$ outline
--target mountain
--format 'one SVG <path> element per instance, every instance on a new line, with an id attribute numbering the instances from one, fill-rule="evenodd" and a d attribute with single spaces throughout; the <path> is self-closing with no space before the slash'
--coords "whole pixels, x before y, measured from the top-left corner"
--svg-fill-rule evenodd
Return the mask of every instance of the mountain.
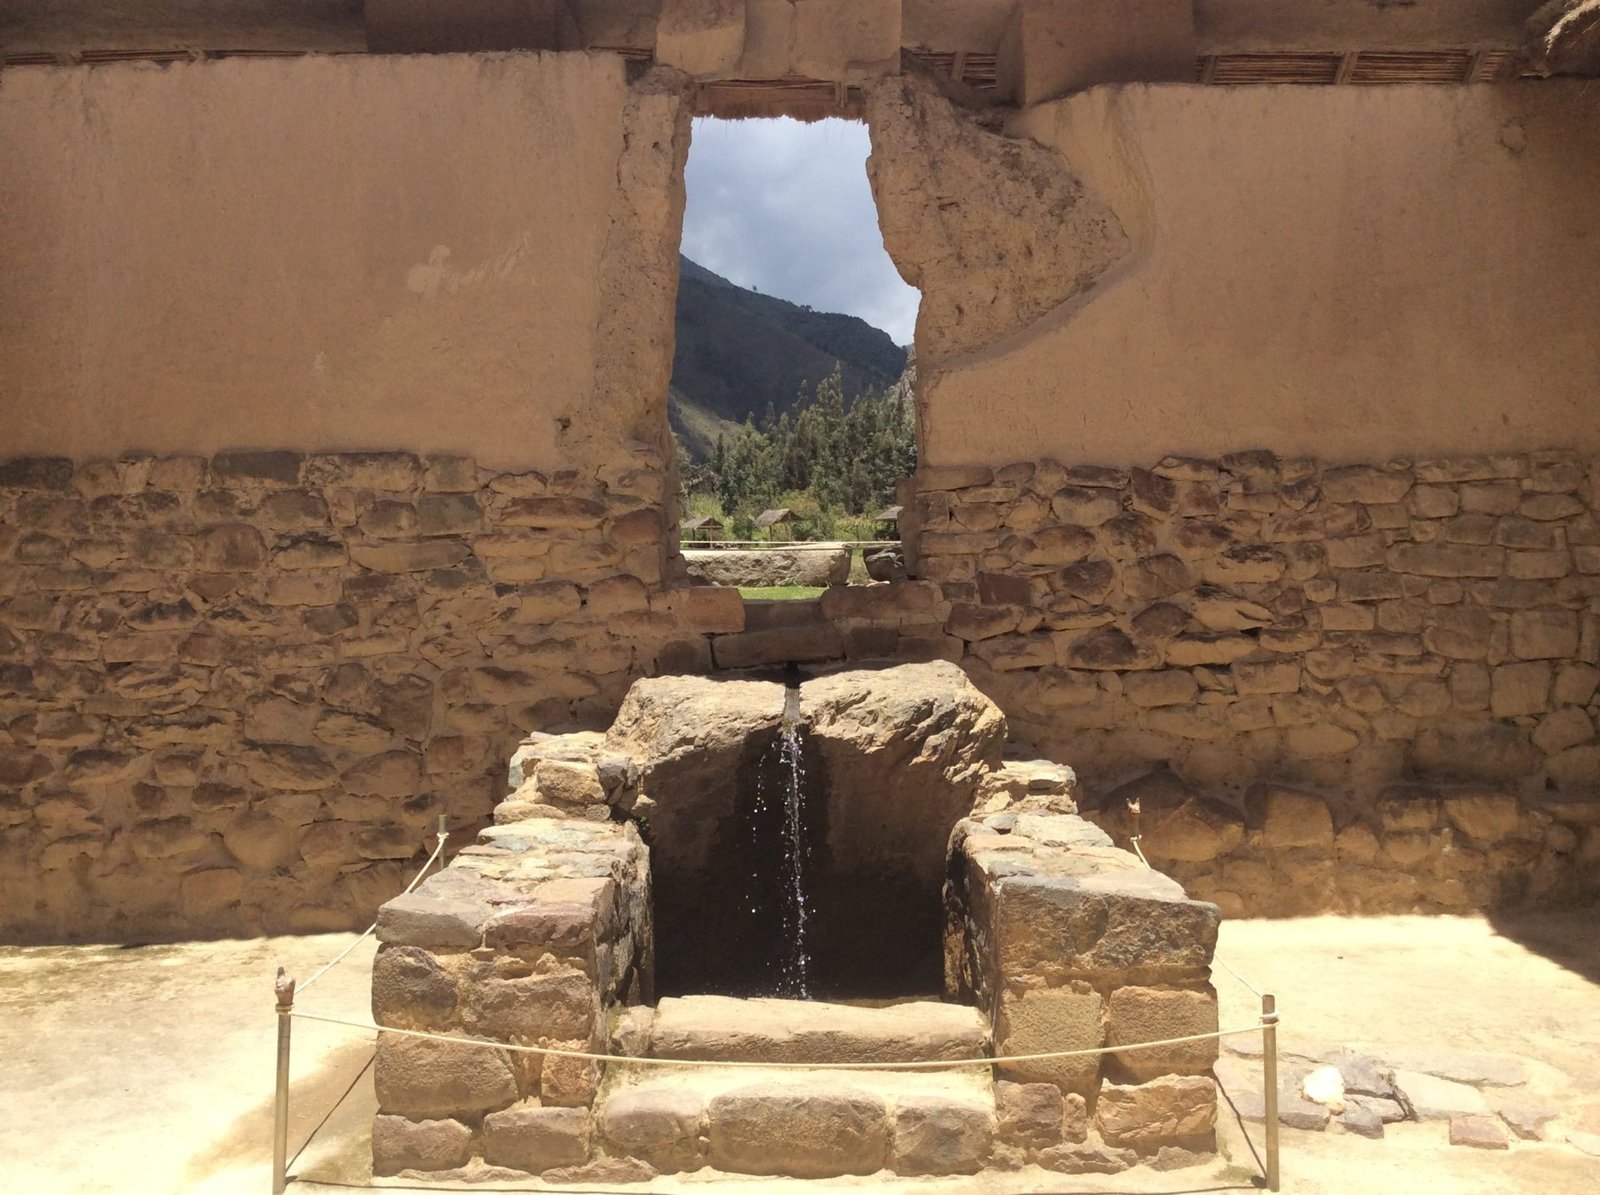
<path id="1" fill-rule="evenodd" d="M 779 413 L 793 408 L 802 390 L 808 394 L 839 365 L 847 404 L 866 391 L 881 392 L 893 384 L 904 370 L 907 352 L 885 333 L 854 316 L 821 312 L 738 286 L 682 256 L 676 316 L 676 343 L 669 408 L 672 426 L 694 459 L 705 460 L 718 434 L 734 432 L 749 415 L 759 419 L 769 404 Z"/>

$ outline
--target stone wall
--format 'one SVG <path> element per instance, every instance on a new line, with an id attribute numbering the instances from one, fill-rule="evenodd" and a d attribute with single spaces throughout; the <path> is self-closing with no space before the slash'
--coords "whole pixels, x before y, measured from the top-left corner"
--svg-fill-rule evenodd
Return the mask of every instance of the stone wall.
<path id="1" fill-rule="evenodd" d="M 1187 898 L 1182 886 L 1119 849 L 1097 828 L 1066 812 L 1006 812 L 960 822 L 952 835 L 950 877 L 946 887 L 946 999 L 975 1002 L 992 1023 L 996 1058 L 1149 1042 L 1218 1031 L 1217 999 L 1209 975 L 1220 916 L 1215 905 Z M 1031 1120 L 1044 1107 L 1046 1133 L 1012 1134 L 1008 1146 L 1013 1163 L 1034 1162 L 1051 1169 L 1114 1172 L 1153 1155 L 1159 1168 L 1178 1166 L 1189 1153 L 1213 1151 L 1217 1091 L 1209 1070 L 1218 1057 L 1216 1039 L 1146 1049 L 998 1064 L 1000 1117 Z"/>
<path id="2" fill-rule="evenodd" d="M 670 532 L 663 501 L 668 480 L 648 453 L 599 475 L 493 472 L 464 457 L 402 453 L 312 454 L 276 451 L 95 461 L 24 457 L 0 463 L 0 899 L 6 937 L 32 939 L 329 929 L 360 924 L 409 877 L 438 813 L 481 822 L 502 792 L 503 762 L 529 725 L 605 724 L 633 677 L 706 652 L 705 632 L 741 630 L 744 614 L 736 591 L 662 586 Z"/>
<path id="3" fill-rule="evenodd" d="M 381 945 L 373 965 L 373 1018 L 381 1026 L 583 1052 L 609 1051 L 609 1014 L 624 1002 L 649 998 L 651 937 L 649 855 L 631 824 L 533 819 L 488 828 L 444 870 L 381 908 L 376 929 Z M 373 1171 L 382 1176 L 408 1169 L 435 1171 L 464 1166 L 477 1154 L 490 1166 L 535 1172 L 589 1161 L 592 1103 L 602 1077 L 599 1064 L 578 1058 L 459 1046 L 440 1041 L 380 1033 L 374 1071 L 379 1111 L 373 1126 Z"/>
<path id="4" fill-rule="evenodd" d="M 0 463 L 0 786 L 6 936 L 31 939 L 331 928 L 358 924 L 409 875 L 438 812 L 479 822 L 502 793 L 496 767 L 530 725 L 605 725 L 634 677 L 805 661 L 954 658 L 1007 710 L 1016 737 L 1080 769 L 1088 814 L 1125 841 L 1124 798 L 1140 797 L 1147 855 L 1196 894 L 1234 913 L 1475 907 L 1561 898 L 1593 887 L 1600 864 L 1600 807 L 1596 804 L 1600 566 L 1594 462 L 1562 452 L 1346 468 L 1249 452 L 1215 462 L 1169 459 L 1146 471 L 1039 464 L 925 472 L 908 521 L 923 580 L 833 590 L 815 603 L 741 603 L 735 590 L 669 585 L 665 477 L 642 448 L 634 466 L 585 475 L 495 472 L 453 455 L 264 452 L 92 461 L 26 457 Z"/>
<path id="5" fill-rule="evenodd" d="M 481 823 L 500 794 L 496 767 L 530 724 L 605 723 L 632 677 L 710 658 L 704 634 L 744 629 L 737 593 L 676 588 L 676 485 L 665 413 L 689 123 L 683 76 L 601 53 L 407 57 L 349 56 L 7 70 L 0 112 L 0 307 L 13 317 L 0 349 L 0 422 L 7 434 L 0 492 L 0 935 L 28 941 L 344 928 L 364 924 L 410 873 L 438 812 Z"/>
<path id="6" fill-rule="evenodd" d="M 946 630 L 965 644 L 964 668 L 1008 713 L 1014 736 L 1079 769 L 1088 815 L 1127 835 L 1125 798 L 1139 797 L 1150 860 L 1229 913 L 1472 908 L 1593 892 L 1600 877 L 1600 703 L 1600 465 L 1591 458 L 1556 452 L 1343 466 L 1249 451 L 1215 460 L 1167 458 L 1146 469 L 1027 462 L 1000 468 L 930 468 L 919 475 L 909 517 L 916 570 L 950 602 Z"/>

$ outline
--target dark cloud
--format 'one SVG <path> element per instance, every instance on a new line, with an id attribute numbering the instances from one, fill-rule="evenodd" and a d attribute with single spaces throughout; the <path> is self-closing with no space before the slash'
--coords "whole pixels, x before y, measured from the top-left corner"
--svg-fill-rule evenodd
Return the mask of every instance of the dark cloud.
<path id="1" fill-rule="evenodd" d="M 883 248 L 864 164 L 871 147 L 864 124 L 834 119 L 807 125 L 786 119 L 736 121 L 696 119 L 687 171 L 687 202 L 682 250 L 689 258 L 736 283 L 821 310 L 851 313 L 888 332 L 899 344 L 910 344 L 920 294 L 903 282 Z"/>

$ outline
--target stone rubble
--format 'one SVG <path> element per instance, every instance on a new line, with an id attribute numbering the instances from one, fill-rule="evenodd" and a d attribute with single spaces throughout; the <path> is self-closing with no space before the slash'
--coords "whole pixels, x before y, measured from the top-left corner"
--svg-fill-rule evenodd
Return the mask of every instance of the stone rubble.
<path id="1" fill-rule="evenodd" d="M 1283 1126 L 1308 1131 L 1334 1130 L 1382 1140 L 1386 1125 L 1409 1121 L 1444 1126 L 1440 1139 L 1452 1144 L 1487 1149 L 1511 1149 L 1513 1141 L 1561 1140 L 1548 1128 L 1554 1122 L 1566 1121 L 1565 1140 L 1582 1148 L 1584 1110 L 1574 1113 L 1529 1093 L 1527 1069 L 1521 1057 L 1452 1049 L 1396 1049 L 1381 1058 L 1341 1046 L 1295 1047 L 1301 1051 L 1279 1054 L 1279 1114 Z M 1260 1042 L 1253 1038 L 1231 1038 L 1212 1071 L 1226 1100 L 1245 1122 L 1264 1123 L 1264 1102 L 1261 1091 Z M 1339 1076 L 1345 1093 L 1342 1112 L 1303 1097 L 1311 1077 L 1330 1071 Z M 1395 1064 L 1403 1063 L 1427 1069 L 1408 1070 Z"/>

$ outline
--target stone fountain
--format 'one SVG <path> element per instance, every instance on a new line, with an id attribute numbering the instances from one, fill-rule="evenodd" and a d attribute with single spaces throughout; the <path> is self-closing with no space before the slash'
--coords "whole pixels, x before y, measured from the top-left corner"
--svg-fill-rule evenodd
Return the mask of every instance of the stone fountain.
<path id="1" fill-rule="evenodd" d="M 1070 1173 L 1202 1160 L 1214 1147 L 1216 1040 L 1141 1051 L 974 1066 L 962 1060 L 1106 1047 L 1215 1031 L 1218 1021 L 1209 968 L 1220 915 L 1076 816 L 1074 773 L 1060 763 L 1006 759 L 1004 715 L 953 664 L 934 663 L 824 674 L 793 684 L 754 679 L 654 678 L 635 683 L 608 731 L 530 736 L 510 762 L 510 790 L 489 827 L 442 872 L 380 910 L 372 1011 L 381 1026 L 607 1055 L 603 1062 L 384 1034 L 378 1044 L 374 1171 L 485 1179 L 532 1172 L 552 1181 L 632 1181 L 699 1168 L 816 1178 L 877 1172 L 951 1174 L 1035 1164 Z M 820 1071 L 718 1067 L 716 1063 L 951 1062 L 949 1069 Z M 668 1068 L 636 1060 L 651 1058 L 701 1063 Z"/>

